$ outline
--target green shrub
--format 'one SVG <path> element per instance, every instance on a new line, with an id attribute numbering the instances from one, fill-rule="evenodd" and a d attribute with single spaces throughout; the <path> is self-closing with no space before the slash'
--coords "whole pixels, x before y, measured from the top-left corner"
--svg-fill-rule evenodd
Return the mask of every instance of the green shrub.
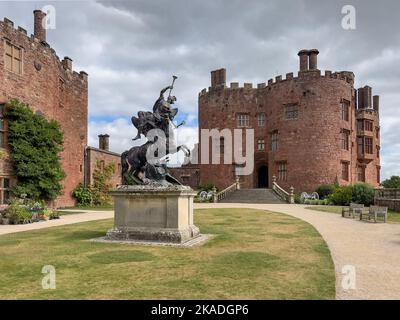
<path id="1" fill-rule="evenodd" d="M 368 206 L 374 203 L 374 189 L 371 185 L 364 183 L 357 183 L 352 186 L 352 202 L 363 204 L 366 206 Z"/>
<path id="2" fill-rule="evenodd" d="M 324 184 L 322 185 L 321 185 L 315 190 L 318 194 L 321 200 L 323 200 L 328 196 L 334 193 L 336 188 L 339 187 L 335 184 Z"/>
<path id="3" fill-rule="evenodd" d="M 328 201 L 333 203 L 335 205 L 340 205 L 345 206 L 349 205 L 352 200 L 352 187 L 350 186 L 339 186 L 341 187 L 336 187 L 334 193 L 328 196 Z"/>
<path id="4" fill-rule="evenodd" d="M 20 205 L 18 201 L 14 201 L 4 210 L 3 215 L 4 217 L 9 219 L 9 223 L 12 224 L 17 224 L 22 223 L 31 222 L 32 218 L 32 213 L 28 211 L 28 209 L 23 206 Z"/>
<path id="5" fill-rule="evenodd" d="M 198 192 L 205 191 L 210 192 L 208 191 L 213 191 L 214 187 L 218 193 L 218 188 L 214 185 L 216 184 L 209 183 L 202 185 L 201 186 L 200 184 L 197 190 Z"/>
<path id="6" fill-rule="evenodd" d="M 297 194 L 295 194 L 294 198 L 294 202 L 297 204 L 301 204 L 301 196 Z"/>
<path id="7" fill-rule="evenodd" d="M 90 206 L 92 202 L 92 195 L 90 189 L 83 186 L 82 182 L 81 184 L 80 184 L 73 190 L 72 195 L 76 200 L 78 206 Z"/>

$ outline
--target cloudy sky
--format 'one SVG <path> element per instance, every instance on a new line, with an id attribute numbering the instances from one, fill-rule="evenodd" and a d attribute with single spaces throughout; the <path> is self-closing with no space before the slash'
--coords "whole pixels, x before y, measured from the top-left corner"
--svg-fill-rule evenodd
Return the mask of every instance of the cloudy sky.
<path id="1" fill-rule="evenodd" d="M 297 0 L 250 1 L 244 0 L 170 0 L 87 1 L 0 1 L 0 13 L 33 33 L 33 23 L 32 10 L 51 4 L 56 10 L 56 30 L 48 30 L 48 41 L 60 57 L 69 56 L 74 60 L 74 70 L 84 70 L 89 73 L 89 110 L 90 114 L 89 133 L 89 144 L 96 146 L 98 133 L 110 133 L 111 149 L 119 152 L 129 148 L 135 132 L 130 123 L 130 117 L 140 109 L 150 109 L 161 88 L 169 84 L 174 73 L 178 76 L 174 93 L 178 98 L 181 119 L 186 119 L 187 125 L 180 130 L 178 139 L 192 146 L 197 140 L 197 97 L 200 90 L 210 85 L 210 70 L 222 67 L 227 68 L 227 82 L 264 82 L 277 75 L 298 71 L 298 50 L 304 48 L 316 48 L 320 49 L 319 68 L 336 71 L 351 70 L 356 74 L 356 86 L 371 85 L 374 93 L 381 96 L 382 174 L 384 178 L 394 174 L 400 174 L 400 105 L 400 20 L 398 16 L 400 5 L 398 0 L 355 0 L 337 1 Z M 356 8 L 356 30 L 346 30 L 342 28 L 342 7 L 349 4 Z"/>

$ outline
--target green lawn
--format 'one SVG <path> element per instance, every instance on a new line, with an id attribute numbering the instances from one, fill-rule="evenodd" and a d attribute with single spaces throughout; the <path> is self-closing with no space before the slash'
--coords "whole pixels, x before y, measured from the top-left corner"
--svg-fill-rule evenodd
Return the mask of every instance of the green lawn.
<path id="1" fill-rule="evenodd" d="M 326 212 L 340 214 L 342 213 L 342 206 L 308 206 L 310 207 L 306 207 L 306 209 Z M 389 210 L 388 215 L 388 222 L 396 223 L 400 223 L 400 213 L 392 211 Z"/>
<path id="2" fill-rule="evenodd" d="M 205 209 L 195 211 L 195 222 L 203 233 L 216 235 L 214 239 L 199 247 L 190 248 L 156 247 L 95 243 L 87 241 L 104 235 L 107 229 L 112 228 L 112 220 L 103 220 L 0 236 L 0 298 L 5 299 L 278 299 L 335 299 L 335 279 L 333 263 L 327 246 L 316 230 L 305 222 L 286 215 L 251 209 Z M 42 277 L 41 270 L 44 265 L 54 265 L 57 273 L 57 289 L 44 291 L 41 286 Z"/>

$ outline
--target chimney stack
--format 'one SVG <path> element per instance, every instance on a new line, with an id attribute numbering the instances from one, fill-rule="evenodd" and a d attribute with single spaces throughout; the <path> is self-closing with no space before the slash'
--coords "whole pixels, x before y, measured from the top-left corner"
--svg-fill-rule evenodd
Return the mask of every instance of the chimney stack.
<path id="1" fill-rule="evenodd" d="M 367 109 L 371 109 L 372 107 L 372 88 L 368 86 L 365 86 L 363 89 L 363 100 L 364 108 Z"/>
<path id="2" fill-rule="evenodd" d="M 219 85 L 226 85 L 226 69 L 224 68 L 222 68 L 217 70 L 211 71 L 211 87 L 215 87 Z"/>
<path id="3" fill-rule="evenodd" d="M 363 92 L 363 88 L 359 88 L 357 91 L 357 109 L 363 109 L 364 107 L 364 102 L 363 100 L 364 96 Z"/>
<path id="4" fill-rule="evenodd" d="M 379 113 L 379 105 L 380 99 L 379 95 L 374 95 L 373 98 L 373 109 L 377 112 Z"/>
<path id="5" fill-rule="evenodd" d="M 309 50 L 309 69 L 312 70 L 317 70 L 318 68 L 317 57 L 319 53 L 320 52 L 316 49 L 313 49 Z"/>
<path id="6" fill-rule="evenodd" d="M 99 149 L 107 151 L 109 151 L 109 135 L 107 134 L 100 134 L 99 136 L 98 134 L 99 140 Z"/>
<path id="7" fill-rule="evenodd" d="M 45 13 L 40 10 L 35 10 L 33 11 L 34 15 L 34 36 L 42 42 L 46 42 L 46 30 L 44 26 L 44 19 L 46 15 Z"/>
<path id="8" fill-rule="evenodd" d="M 299 66 L 301 72 L 304 71 L 308 71 L 309 69 L 309 51 L 303 49 L 298 52 L 300 67 Z"/>

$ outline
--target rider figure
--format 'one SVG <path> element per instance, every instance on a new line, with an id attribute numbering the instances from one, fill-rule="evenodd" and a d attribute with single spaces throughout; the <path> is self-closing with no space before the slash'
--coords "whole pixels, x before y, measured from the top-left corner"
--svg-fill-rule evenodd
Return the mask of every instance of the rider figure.
<path id="1" fill-rule="evenodd" d="M 161 90 L 160 95 L 153 107 L 153 113 L 149 112 L 138 112 L 138 117 L 132 117 L 132 122 L 134 126 L 138 129 L 137 136 L 133 140 L 140 139 L 142 132 L 146 137 L 148 129 L 146 130 L 147 125 L 150 125 L 150 128 L 156 128 L 160 125 L 167 128 L 170 120 L 172 120 L 178 110 L 172 109 L 171 106 L 176 100 L 176 96 L 169 96 L 165 101 L 164 94 L 168 89 L 172 90 L 174 86 L 168 86 Z"/>

